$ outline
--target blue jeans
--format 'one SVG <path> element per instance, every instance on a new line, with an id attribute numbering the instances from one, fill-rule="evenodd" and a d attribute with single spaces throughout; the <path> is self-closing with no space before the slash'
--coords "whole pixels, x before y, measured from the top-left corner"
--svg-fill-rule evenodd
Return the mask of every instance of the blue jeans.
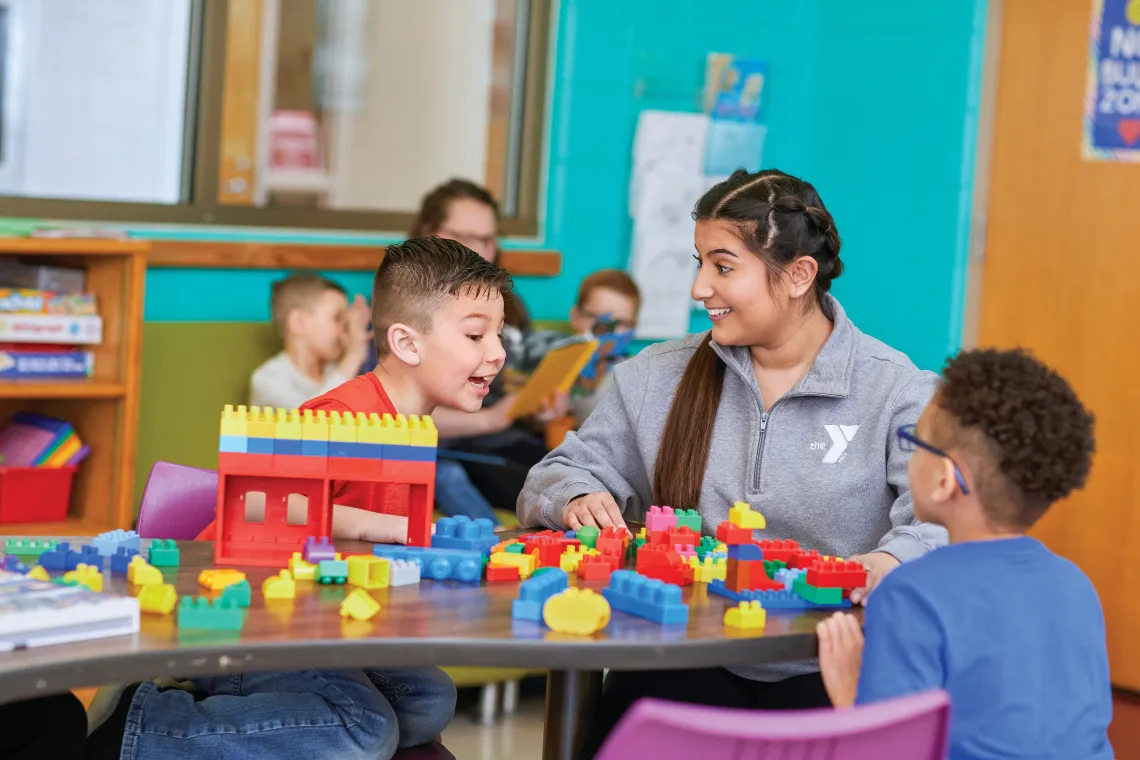
<path id="1" fill-rule="evenodd" d="M 478 489 L 473 485 L 463 465 L 457 460 L 440 458 L 436 464 L 435 499 L 441 511 L 448 516 L 466 515 L 472 519 L 487 518 L 497 525 L 499 521 L 494 512 L 491 505 Z"/>
<path id="2" fill-rule="evenodd" d="M 387 760 L 400 748 L 428 743 L 440 734 L 453 717 L 456 695 L 455 685 L 443 671 L 432 668 L 398 668 L 379 670 L 314 671 L 245 673 L 194 679 L 195 692 L 160 688 L 150 681 L 140 684 L 129 709 L 120 758 L 124 760 L 177 757 L 181 760 L 200 760 L 237 756 L 249 759 L 294 757 L 318 760 L 325 758 Z"/>

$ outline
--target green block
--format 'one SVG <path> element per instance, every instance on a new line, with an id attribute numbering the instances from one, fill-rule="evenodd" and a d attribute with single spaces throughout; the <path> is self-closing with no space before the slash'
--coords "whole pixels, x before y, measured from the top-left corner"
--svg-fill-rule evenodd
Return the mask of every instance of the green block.
<path id="1" fill-rule="evenodd" d="M 695 509 L 679 509 L 674 511 L 677 527 L 688 527 L 696 533 L 700 533 L 702 529 L 702 517 Z"/>
<path id="2" fill-rule="evenodd" d="M 80 585 L 78 580 L 65 580 L 62 576 L 51 579 L 51 583 L 56 585 L 67 586 L 75 586 Z"/>
<path id="3" fill-rule="evenodd" d="M 244 620 L 242 610 L 232 599 L 212 601 L 203 597 L 183 596 L 180 602 L 177 622 L 180 629 L 202 629 L 236 631 L 241 630 Z"/>
<path id="4" fill-rule="evenodd" d="M 536 569 L 532 572 L 530 577 L 535 577 L 545 572 L 557 569 L 546 565 L 546 567 L 541 567 Z"/>
<path id="5" fill-rule="evenodd" d="M 250 607 L 252 595 L 250 584 L 244 579 L 224 588 L 218 601 L 227 602 L 233 601 L 238 607 L 245 608 Z"/>
<path id="6" fill-rule="evenodd" d="M 695 547 L 695 551 L 699 560 L 703 562 L 703 560 L 706 554 L 714 551 L 718 542 L 715 537 L 707 536 L 703 536 Z"/>
<path id="7" fill-rule="evenodd" d="M 34 539 L 14 538 L 8 539 L 5 543 L 5 554 L 10 555 L 30 556 L 39 554 L 53 549 L 58 545 L 56 541 L 48 539 Z"/>
<path id="8" fill-rule="evenodd" d="M 180 552 L 174 539 L 155 539 L 150 543 L 148 551 L 148 563 L 155 567 L 178 567 L 180 563 Z"/>
<path id="9" fill-rule="evenodd" d="M 796 578 L 793 584 L 793 591 L 805 599 L 816 604 L 827 605 L 839 605 L 842 601 L 842 589 L 838 588 L 823 588 L 811 586 L 805 582 L 803 575 Z"/>
<path id="10" fill-rule="evenodd" d="M 774 579 L 775 574 L 777 570 L 787 567 L 786 562 L 778 560 L 764 560 L 764 567 L 767 574 L 770 579 Z"/>
<path id="11" fill-rule="evenodd" d="M 346 582 L 348 573 L 347 562 L 344 560 L 323 560 L 318 563 L 318 582 L 322 584 L 343 584 Z"/>
<path id="12" fill-rule="evenodd" d="M 505 552 L 519 554 L 523 554 L 525 549 L 525 545 L 521 543 L 509 544 L 505 549 Z"/>
<path id="13" fill-rule="evenodd" d="M 590 548 L 596 548 L 596 542 L 600 532 L 598 528 L 594 526 L 583 526 L 576 531 L 576 536 L 583 546 Z"/>
<path id="14" fill-rule="evenodd" d="M 637 551 L 648 542 L 643 538 L 635 538 L 630 542 L 627 553 L 627 558 L 632 561 L 636 561 Z"/>

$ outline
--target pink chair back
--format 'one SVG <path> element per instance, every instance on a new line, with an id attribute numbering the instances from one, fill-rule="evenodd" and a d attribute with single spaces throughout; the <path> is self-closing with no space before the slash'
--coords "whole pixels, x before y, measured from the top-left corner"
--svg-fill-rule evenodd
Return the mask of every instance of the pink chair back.
<path id="1" fill-rule="evenodd" d="M 216 506 L 218 477 L 215 471 L 158 461 L 154 464 L 145 487 L 137 522 L 137 531 L 142 538 L 170 538 L 180 540 L 193 540 L 213 520 Z"/>
<path id="2" fill-rule="evenodd" d="M 598 753 L 599 760 L 622 760 L 639 756 L 656 760 L 691 760 L 695 758 L 746 760 L 878 760 L 885 758 L 906 758 L 910 760 L 943 760 L 947 750 L 950 699 L 944 691 L 932 691 L 845 710 L 762 711 L 716 708 L 643 698 L 629 710 Z"/>

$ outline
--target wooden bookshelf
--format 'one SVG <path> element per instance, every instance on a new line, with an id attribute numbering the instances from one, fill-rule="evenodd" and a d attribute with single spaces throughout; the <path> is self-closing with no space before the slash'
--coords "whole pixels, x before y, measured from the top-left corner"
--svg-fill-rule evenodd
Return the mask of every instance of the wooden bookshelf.
<path id="1" fill-rule="evenodd" d="M 0 421 L 6 421 L 18 410 L 34 411 L 69 421 L 92 452 L 80 466 L 75 478 L 68 518 L 61 522 L 0 524 L 0 534 L 88 535 L 115 528 L 129 528 L 133 521 L 133 487 L 140 388 L 144 285 L 149 244 L 143 241 L 0 238 L 0 257 L 16 256 L 40 264 L 83 267 L 87 273 L 87 290 L 95 293 L 98 312 L 103 321 L 103 343 L 89 348 L 94 354 L 94 376 L 88 380 L 34 381 L 0 381 Z"/>

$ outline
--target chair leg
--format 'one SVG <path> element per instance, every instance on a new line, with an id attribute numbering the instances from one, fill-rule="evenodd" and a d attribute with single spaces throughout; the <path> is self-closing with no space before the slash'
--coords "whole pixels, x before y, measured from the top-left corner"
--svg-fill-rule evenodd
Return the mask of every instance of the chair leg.
<path id="1" fill-rule="evenodd" d="M 502 710 L 504 715 L 512 715 L 517 711 L 519 699 L 520 680 L 512 680 L 504 683 L 503 687 Z"/>
<path id="2" fill-rule="evenodd" d="M 483 686 L 480 693 L 479 712 L 477 721 L 480 725 L 489 726 L 493 724 L 497 715 L 499 683 L 488 683 Z"/>

